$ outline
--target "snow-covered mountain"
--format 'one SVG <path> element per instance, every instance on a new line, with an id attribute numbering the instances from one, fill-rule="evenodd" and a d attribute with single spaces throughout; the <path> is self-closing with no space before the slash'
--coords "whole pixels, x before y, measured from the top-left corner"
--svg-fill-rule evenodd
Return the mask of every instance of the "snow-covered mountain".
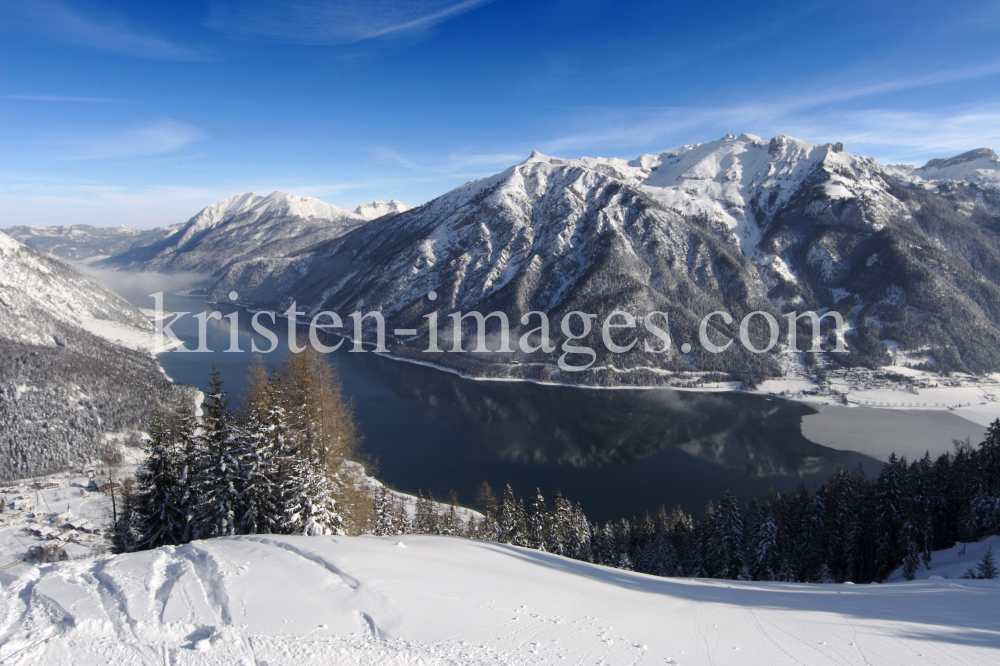
<path id="1" fill-rule="evenodd" d="M 60 332 L 68 327 L 78 327 L 115 342 L 122 339 L 148 350 L 153 348 L 154 326 L 139 310 L 95 279 L 49 254 L 23 245 L 4 232 L 0 232 L 0 337 L 24 344 L 53 347 L 61 345 Z"/>
<path id="2" fill-rule="evenodd" d="M 927 162 L 923 167 L 917 168 L 907 165 L 890 165 L 889 170 L 903 179 L 935 189 L 939 184 L 954 182 L 960 183 L 967 182 L 993 188 L 1000 188 L 1000 157 L 990 148 L 980 148 L 953 157 L 933 159 Z"/>
<path id="3" fill-rule="evenodd" d="M 140 311 L 100 283 L 52 255 L 27 247 L 0 231 L 0 423 L 0 479 L 20 478 L 61 469 L 68 465 L 94 459 L 108 437 L 123 437 L 144 428 L 152 408 L 193 401 L 193 391 L 170 383 L 150 354 L 155 342 L 154 327 Z"/>
<path id="4" fill-rule="evenodd" d="M 316 199 L 279 192 L 274 192 L 265 197 L 250 193 L 241 194 L 215 203 L 205 208 L 169 236 L 147 246 L 126 251 L 102 262 L 103 266 L 125 270 L 205 273 L 212 274 L 222 271 L 233 262 L 261 257 L 270 258 L 280 257 L 339 236 L 365 223 L 367 218 Z"/>
<path id="5" fill-rule="evenodd" d="M 71 261 L 80 262 L 90 262 L 154 243 L 175 233 L 182 225 L 176 224 L 165 227 L 149 230 L 136 230 L 125 227 L 96 227 L 89 225 L 68 225 L 55 227 L 35 226 L 10 226 L 6 231 L 10 236 L 31 247 L 49 252 Z"/>
<path id="6" fill-rule="evenodd" d="M 372 220 L 387 214 L 394 214 L 404 212 L 412 208 L 397 200 L 394 199 L 388 202 L 385 202 L 377 200 L 359 205 L 353 212 L 367 220 Z"/>
<path id="7" fill-rule="evenodd" d="M 374 221 L 343 236 L 280 259 L 233 263 L 212 291 L 217 297 L 235 289 L 251 304 L 284 308 L 294 299 L 307 313 L 380 309 L 393 327 L 415 328 L 425 337 L 428 312 L 505 311 L 514 330 L 522 314 L 538 309 L 558 318 L 573 309 L 603 315 L 618 307 L 638 316 L 653 310 L 669 311 L 674 348 L 665 354 L 603 355 L 588 374 L 555 376 L 555 356 L 440 355 L 430 360 L 481 375 L 529 377 L 605 384 L 656 383 L 678 371 L 721 372 L 752 383 L 778 370 L 772 354 L 753 355 L 734 344 L 724 355 L 705 354 L 697 343 L 697 324 L 706 313 L 723 308 L 737 318 L 732 327 L 713 322 L 731 340 L 742 315 L 756 309 L 779 313 L 837 308 L 850 324 L 849 355 L 830 355 L 830 363 L 875 367 L 889 363 L 885 341 L 938 369 L 983 372 L 1000 370 L 1000 191 L 992 186 L 1000 167 L 987 149 L 927 164 L 916 183 L 898 170 L 845 152 L 840 144 L 811 144 L 783 135 L 767 141 L 744 134 L 627 161 L 613 158 L 558 159 L 537 154 L 496 176 L 466 184 L 414 210 Z M 690 355 L 677 351 L 682 341 L 694 344 Z M 432 289 L 442 297 L 432 305 L 425 297 Z M 393 352 L 408 356 L 408 346 L 398 343 Z M 968 173 L 969 180 L 946 180 Z"/>
<path id="8" fill-rule="evenodd" d="M 840 665 L 929 663 L 960 666 L 995 663 L 998 647 L 995 607 L 999 587 L 996 580 L 940 580 L 878 585 L 795 584 L 703 579 L 662 578 L 570 560 L 550 553 L 460 538 L 435 536 L 369 537 L 316 537 L 263 535 L 214 539 L 97 560 L 85 559 L 38 567 L 22 565 L 0 573 L 0 661 L 11 666 L 45 666 L 79 662 L 129 664 L 355 664 L 363 666 L 585 664 L 781 664 Z"/>
<path id="9" fill-rule="evenodd" d="M 574 310 L 605 315 L 618 308 L 642 314 L 656 310 L 670 312 L 671 326 L 686 341 L 697 334 L 699 320 L 714 310 L 725 309 L 736 316 L 771 307 L 755 269 L 735 244 L 725 242 L 700 216 L 685 216 L 664 207 L 639 188 L 635 168 L 609 163 L 590 164 L 535 155 L 527 161 L 490 178 L 464 185 L 419 208 L 378 220 L 282 262 L 236 262 L 213 289 L 213 297 L 236 289 L 244 300 L 259 306 L 282 306 L 294 299 L 309 312 L 327 310 L 348 313 L 360 308 L 381 310 L 392 327 L 416 328 L 426 344 L 427 312 L 435 309 L 445 318 L 453 310 L 505 311 L 514 330 L 525 313 L 536 309 L 557 317 Z M 597 359 L 601 383 L 655 382 L 648 369 L 681 371 L 688 366 L 676 347 L 659 357 L 640 346 L 634 355 L 612 356 L 605 349 Z M 456 360 L 457 355 L 441 354 L 450 363 L 474 364 L 473 372 L 550 379 L 556 370 L 554 356 L 524 355 Z M 777 372 L 772 358 L 734 349 L 732 357 L 745 371 L 746 378 Z M 724 371 L 726 364 L 699 348 L 691 356 L 701 369 Z M 433 289 L 440 297 L 432 306 L 426 296 Z M 405 345 L 398 345 L 395 353 L 407 354 Z"/>

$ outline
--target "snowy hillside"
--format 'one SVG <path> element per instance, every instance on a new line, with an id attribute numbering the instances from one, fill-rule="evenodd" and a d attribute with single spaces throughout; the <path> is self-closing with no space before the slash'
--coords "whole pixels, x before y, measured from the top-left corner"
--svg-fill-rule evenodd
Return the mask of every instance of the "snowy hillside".
<path id="1" fill-rule="evenodd" d="M 992 536 L 975 543 L 960 543 L 949 549 L 941 551 L 934 551 L 930 564 L 930 568 L 923 562 L 915 572 L 915 580 L 928 580 L 961 579 L 971 570 L 978 574 L 977 566 L 987 552 L 992 552 L 996 561 L 1000 561 L 1000 536 Z M 888 577 L 887 582 L 895 583 L 904 581 L 902 566 Z"/>
<path id="2" fill-rule="evenodd" d="M 277 258 L 337 237 L 363 224 L 367 218 L 314 198 L 302 197 L 281 192 L 274 192 L 265 197 L 250 193 L 241 194 L 215 203 L 202 210 L 174 233 L 155 243 L 118 254 L 102 262 L 104 266 L 127 270 L 175 272 L 216 273 L 236 261 L 258 258 Z"/>
<path id="3" fill-rule="evenodd" d="M 943 183 L 954 182 L 968 182 L 992 188 L 1000 188 L 1000 157 L 990 148 L 980 148 L 953 157 L 932 159 L 922 167 L 916 168 L 906 165 L 892 165 L 889 169 L 897 175 L 909 181 L 933 188 Z"/>
<path id="4" fill-rule="evenodd" d="M 353 212 L 367 220 L 372 220 L 387 214 L 404 212 L 412 208 L 394 199 L 388 202 L 375 201 L 359 205 Z"/>
<path id="5" fill-rule="evenodd" d="M 26 344 L 49 346 L 61 345 L 58 329 L 62 326 L 78 326 L 94 334 L 135 349 L 152 350 L 155 345 L 153 324 L 139 310 L 95 279 L 51 255 L 25 246 L 0 231 L 0 337 Z"/>
<path id="6" fill-rule="evenodd" d="M 537 551 L 448 537 L 290 537 L 260 536 L 218 539 L 105 559 L 16 568 L 0 573 L 0 659 L 6 664 L 112 663 L 117 664 L 523 664 L 564 663 L 587 664 L 959 664 L 966 666 L 995 663 L 1000 646 L 995 615 L 998 581 L 931 581 L 872 586 L 787 584 L 658 578 L 577 562 Z"/>

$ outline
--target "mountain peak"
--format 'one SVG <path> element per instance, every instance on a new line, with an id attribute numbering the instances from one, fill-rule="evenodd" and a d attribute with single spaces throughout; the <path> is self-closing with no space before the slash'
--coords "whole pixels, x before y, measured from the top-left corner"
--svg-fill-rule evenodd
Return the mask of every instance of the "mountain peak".
<path id="1" fill-rule="evenodd" d="M 939 169 L 964 164 L 981 160 L 987 163 L 991 162 L 995 163 L 1000 163 L 1000 159 L 992 148 L 984 147 L 965 152 L 956 156 L 945 158 L 936 158 L 928 161 L 920 170 L 931 169 Z"/>

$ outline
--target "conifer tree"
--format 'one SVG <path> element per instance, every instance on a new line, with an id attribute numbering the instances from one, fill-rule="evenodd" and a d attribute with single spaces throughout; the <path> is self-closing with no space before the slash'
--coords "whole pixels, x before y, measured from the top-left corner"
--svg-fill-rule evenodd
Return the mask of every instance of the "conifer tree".
<path id="1" fill-rule="evenodd" d="M 523 545 L 532 549 L 546 550 L 546 536 L 548 520 L 548 511 L 546 503 L 540 489 L 537 488 L 527 507 L 527 528 Z"/>
<path id="2" fill-rule="evenodd" d="M 997 576 L 997 569 L 992 551 L 992 547 L 990 546 L 977 566 L 977 577 L 981 579 L 995 579 Z"/>
<path id="3" fill-rule="evenodd" d="M 518 517 L 517 514 L 517 503 L 511 486 L 508 484 L 504 487 L 501 505 L 499 511 L 497 541 L 501 543 L 514 543 L 517 530 Z"/>
<path id="4" fill-rule="evenodd" d="M 723 578 L 736 579 L 741 572 L 743 561 L 742 546 L 744 541 L 743 524 L 739 506 L 734 495 L 728 489 L 719 504 L 718 508 L 713 517 L 713 528 L 709 542 L 714 561 L 715 577 Z"/>
<path id="5" fill-rule="evenodd" d="M 136 499 L 134 485 L 130 477 L 122 485 L 119 492 L 118 509 L 113 522 L 108 531 L 108 536 L 112 544 L 111 551 L 116 554 L 134 552 L 140 549 L 141 536 L 139 532 L 139 517 L 136 511 Z"/>
<path id="6" fill-rule="evenodd" d="M 905 458 L 899 459 L 893 453 L 884 467 L 877 481 L 876 501 L 877 505 L 876 529 L 879 536 L 876 555 L 875 580 L 884 580 L 896 563 L 902 559 L 900 534 L 903 520 L 903 506 L 905 489 L 904 480 L 906 465 Z"/>
<path id="7" fill-rule="evenodd" d="M 515 525 L 511 542 L 514 546 L 529 547 L 529 539 L 528 516 L 523 498 L 519 498 L 516 504 L 515 517 Z"/>
<path id="8" fill-rule="evenodd" d="M 200 538 L 235 535 L 235 516 L 240 504 L 241 475 L 235 448 L 241 436 L 239 429 L 228 409 L 229 399 L 223 388 L 224 383 L 217 368 L 213 362 L 204 409 L 202 441 L 202 453 L 198 475 L 198 489 L 199 499 L 197 520 Z"/>
<path id="9" fill-rule="evenodd" d="M 569 540 L 566 546 L 567 554 L 572 558 L 584 561 L 593 561 L 591 552 L 592 536 L 591 526 L 580 504 L 576 503 L 573 509 L 571 528 L 569 535 Z"/>
<path id="10" fill-rule="evenodd" d="M 176 448 L 178 459 L 177 463 L 179 469 L 177 482 L 179 497 L 178 502 L 184 514 L 184 529 L 179 543 L 186 543 L 199 537 L 199 490 L 200 481 L 199 474 L 203 464 L 201 438 L 197 433 L 194 417 L 183 410 L 178 410 L 174 416 L 175 426 L 173 436 L 177 443 Z"/>
<path id="11" fill-rule="evenodd" d="M 181 504 L 182 490 L 180 483 L 181 460 L 171 427 L 163 414 L 155 413 L 150 422 L 150 439 L 145 445 L 146 459 L 136 473 L 137 486 L 135 498 L 135 513 L 137 518 L 139 539 L 137 550 L 147 550 L 166 545 L 182 544 L 187 526 L 185 507 Z"/>
<path id="12" fill-rule="evenodd" d="M 482 511 L 484 515 L 483 523 L 477 528 L 480 538 L 490 541 L 496 541 L 500 540 L 499 533 L 499 526 L 497 521 L 499 508 L 496 497 L 489 483 L 484 480 L 480 486 L 477 492 L 475 503 Z"/>
<path id="13" fill-rule="evenodd" d="M 440 530 L 441 534 L 457 536 L 461 534 L 461 520 L 459 519 L 457 509 L 459 505 L 457 495 L 453 489 L 449 493 L 448 502 L 449 508 L 442 518 Z"/>
<path id="14" fill-rule="evenodd" d="M 760 522 L 754 539 L 755 545 L 750 571 L 752 578 L 759 581 L 769 581 L 776 580 L 780 569 L 781 560 L 778 541 L 778 528 L 772 511 L 768 505 L 763 509 Z"/>
<path id="15" fill-rule="evenodd" d="M 377 536 L 391 536 L 403 533 L 402 526 L 397 523 L 397 513 L 395 509 L 393 497 L 386 486 L 383 485 L 376 494 L 374 502 L 374 508 L 375 514 L 373 522 L 373 534 Z"/>
<path id="16" fill-rule="evenodd" d="M 564 497 L 560 491 L 553 496 L 552 508 L 546 530 L 545 545 L 546 551 L 561 555 L 567 555 L 572 549 L 572 533 L 575 527 L 572 503 Z"/>
<path id="17" fill-rule="evenodd" d="M 238 491 L 239 503 L 235 510 L 234 533 L 239 534 L 263 534 L 276 532 L 278 521 L 280 496 L 277 489 L 277 476 L 274 461 L 274 450 L 272 436 L 272 426 L 266 421 L 257 421 L 256 411 L 249 411 L 241 427 L 236 431 L 237 435 L 231 446 L 232 454 L 236 460 L 240 474 Z"/>

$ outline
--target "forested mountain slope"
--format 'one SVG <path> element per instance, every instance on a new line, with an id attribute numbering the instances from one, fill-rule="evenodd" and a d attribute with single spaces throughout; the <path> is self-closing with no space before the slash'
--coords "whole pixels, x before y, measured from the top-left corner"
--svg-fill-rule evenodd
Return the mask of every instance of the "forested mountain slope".
<path id="1" fill-rule="evenodd" d="M 109 436 L 124 437 L 145 428 L 150 411 L 158 406 L 167 410 L 180 403 L 190 407 L 196 392 L 170 382 L 151 356 L 154 327 L 144 315 L 115 293 L 52 255 L 24 246 L 0 231 L 0 437 L 0 479 L 24 478 L 94 459 Z"/>

